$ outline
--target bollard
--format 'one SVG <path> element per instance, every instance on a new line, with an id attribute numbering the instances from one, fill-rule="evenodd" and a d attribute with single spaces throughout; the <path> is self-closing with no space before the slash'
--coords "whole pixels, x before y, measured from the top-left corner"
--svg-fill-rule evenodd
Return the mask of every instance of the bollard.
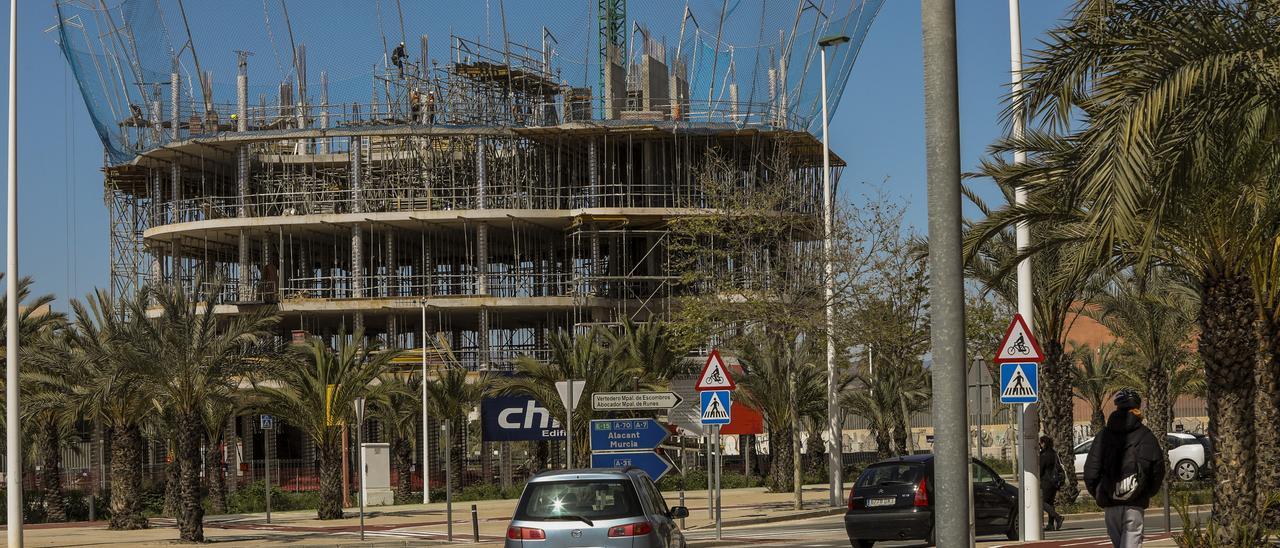
<path id="1" fill-rule="evenodd" d="M 478 525 L 478 518 L 477 505 L 473 504 L 471 506 L 471 519 L 473 531 L 473 542 L 480 543 L 480 537 Z"/>

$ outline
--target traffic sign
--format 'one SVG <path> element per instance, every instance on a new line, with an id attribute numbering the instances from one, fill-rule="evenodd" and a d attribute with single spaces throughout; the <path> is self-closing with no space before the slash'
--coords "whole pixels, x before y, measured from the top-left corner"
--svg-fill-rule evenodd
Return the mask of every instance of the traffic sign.
<path id="1" fill-rule="evenodd" d="M 674 408 L 680 404 L 684 399 L 674 392 L 597 392 L 592 395 L 592 409 L 598 411 L 621 410 L 666 410 Z"/>
<path id="2" fill-rule="evenodd" d="M 994 359 L 994 363 L 1019 362 L 1033 362 L 1038 363 L 1044 361 L 1044 354 L 1021 315 L 1015 314 L 998 349 Z"/>
<path id="3" fill-rule="evenodd" d="M 716 390 L 733 390 L 737 387 L 730 375 L 726 366 L 717 349 L 712 349 L 696 384 L 697 391 Z"/>
<path id="4" fill-rule="evenodd" d="M 591 420 L 590 447 L 593 452 L 604 451 L 639 451 L 657 448 L 668 437 L 669 433 L 665 426 L 650 417 L 643 419 L 617 419 Z"/>
<path id="5" fill-rule="evenodd" d="M 260 430 L 274 430 L 274 416 L 266 414 L 262 414 L 260 417 Z"/>
<path id="6" fill-rule="evenodd" d="M 1001 363 L 1000 399 L 1002 403 L 1034 403 L 1038 401 L 1038 364 L 1031 362 Z"/>
<path id="7" fill-rule="evenodd" d="M 665 474 L 672 469 L 672 464 L 664 457 L 652 451 L 636 452 L 592 453 L 591 468 L 619 468 L 634 467 L 643 470 L 655 481 L 659 480 Z"/>
<path id="8" fill-rule="evenodd" d="M 555 385 L 562 402 L 567 409 L 572 408 L 576 408 L 584 390 L 585 380 L 574 380 L 572 381 L 557 381 Z M 572 394 L 570 392 L 570 383 L 572 383 Z M 571 405 L 570 401 L 572 395 L 572 403 Z"/>
<path id="9" fill-rule="evenodd" d="M 701 402 L 700 409 L 700 422 L 704 425 L 721 425 L 728 424 L 731 419 L 731 399 L 729 390 L 700 391 Z"/>

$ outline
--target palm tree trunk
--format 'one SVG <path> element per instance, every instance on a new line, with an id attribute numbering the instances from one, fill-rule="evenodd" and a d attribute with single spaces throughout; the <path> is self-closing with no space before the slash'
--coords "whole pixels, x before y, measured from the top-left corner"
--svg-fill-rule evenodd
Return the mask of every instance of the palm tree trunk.
<path id="1" fill-rule="evenodd" d="M 1263 329 L 1267 355 L 1260 361 L 1257 374 L 1259 393 L 1256 402 L 1257 415 L 1255 424 L 1272 425 L 1280 424 L 1280 319 L 1269 314 L 1264 316 Z M 1265 504 L 1267 495 L 1280 494 L 1280 458 L 1274 458 L 1280 451 L 1280 430 L 1273 426 L 1258 429 L 1257 454 L 1272 456 L 1258 461 L 1258 508 L 1266 508 Z M 1263 526 L 1270 529 L 1280 528 L 1280 508 L 1272 507 L 1266 509 Z"/>
<path id="2" fill-rule="evenodd" d="M 227 510 L 227 493 L 226 478 L 222 461 L 222 454 L 220 443 L 211 440 L 206 448 L 205 459 L 205 478 L 213 514 L 225 514 Z"/>
<path id="3" fill-rule="evenodd" d="M 180 532 L 179 540 L 191 542 L 204 542 L 203 519 L 204 515 L 201 474 L 201 446 L 202 434 L 205 430 L 199 412 L 178 415 L 177 420 L 177 454 L 175 460 L 179 467 L 177 524 Z"/>
<path id="4" fill-rule="evenodd" d="M 1171 423 L 1170 419 L 1172 411 L 1169 395 L 1170 373 L 1166 363 L 1160 359 L 1155 359 L 1149 364 L 1146 373 L 1148 395 L 1147 416 L 1144 422 L 1156 436 L 1165 465 L 1166 478 L 1171 477 L 1172 473 L 1168 456 L 1169 446 L 1166 434 Z"/>
<path id="5" fill-rule="evenodd" d="M 894 425 L 892 430 L 893 442 L 893 447 L 892 454 L 901 455 L 907 454 L 907 442 L 906 425 L 904 425 L 900 417 L 894 419 Z"/>
<path id="6" fill-rule="evenodd" d="M 1198 319 L 1200 335 L 1198 351 L 1204 363 L 1211 434 L 1216 444 L 1214 468 L 1220 476 L 1213 486 L 1213 519 L 1222 527 L 1222 535 L 1227 539 L 1234 539 L 1239 531 L 1255 520 L 1257 458 L 1255 440 L 1255 376 L 1257 349 L 1254 327 L 1255 307 L 1249 277 L 1238 273 L 1221 275 L 1206 273 L 1201 280 L 1201 307 Z"/>
<path id="7" fill-rule="evenodd" d="M 1095 435 L 1099 434 L 1105 426 L 1105 416 L 1103 412 L 1102 402 L 1096 402 L 1096 404 L 1092 405 L 1091 424 L 1091 432 Z"/>
<path id="8" fill-rule="evenodd" d="M 335 436 L 327 445 L 317 444 L 317 450 L 319 457 L 320 479 L 320 494 L 317 518 L 322 520 L 339 519 L 343 518 L 342 497 L 342 473 L 341 466 L 342 460 L 340 440 Z"/>
<path id="9" fill-rule="evenodd" d="M 411 493 L 412 489 L 410 463 L 412 456 L 412 445 L 401 436 L 392 437 L 392 454 L 395 460 L 395 467 L 397 474 L 397 480 L 394 490 L 394 500 L 399 504 L 411 502 Z"/>
<path id="10" fill-rule="evenodd" d="M 872 429 L 876 444 L 876 457 L 880 460 L 886 459 L 892 456 L 893 452 L 891 446 L 891 431 L 887 428 Z"/>
<path id="11" fill-rule="evenodd" d="M 50 421 L 44 428 L 41 452 L 43 456 L 42 469 L 40 475 L 42 494 L 46 512 L 46 522 L 67 522 L 67 508 L 66 501 L 62 488 L 61 447 L 60 446 L 57 425 Z"/>
<path id="12" fill-rule="evenodd" d="M 168 517 L 177 518 L 180 512 L 179 507 L 179 482 L 180 469 L 176 456 L 176 444 L 170 443 L 167 452 L 168 460 L 165 465 L 165 479 L 164 500 L 162 514 Z"/>
<path id="13" fill-rule="evenodd" d="M 790 429 L 774 428 L 769 431 L 769 448 L 770 452 L 769 471 L 767 481 L 770 491 L 779 493 L 790 491 L 792 487 L 792 433 Z"/>
<path id="14" fill-rule="evenodd" d="M 148 520 L 142 514 L 142 437 L 137 425 L 111 427 L 110 492 L 110 502 L 111 518 L 108 527 L 113 530 L 131 530 L 148 528 Z"/>
<path id="15" fill-rule="evenodd" d="M 1074 401 L 1073 391 L 1075 367 L 1065 356 L 1061 341 L 1055 336 L 1048 336 L 1044 346 L 1045 357 L 1040 374 L 1041 401 L 1040 418 L 1045 430 L 1045 434 L 1051 438 L 1059 451 L 1069 451 L 1073 446 Z M 1066 481 L 1058 493 L 1059 504 L 1066 504 L 1075 501 L 1080 492 L 1075 481 Z M 1075 478 L 1074 459 L 1062 459 L 1066 478 Z"/>

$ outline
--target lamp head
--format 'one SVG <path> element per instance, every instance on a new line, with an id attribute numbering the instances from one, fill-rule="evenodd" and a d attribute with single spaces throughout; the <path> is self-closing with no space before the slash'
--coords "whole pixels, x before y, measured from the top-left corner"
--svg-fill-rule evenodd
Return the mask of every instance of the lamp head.
<path id="1" fill-rule="evenodd" d="M 818 42 L 818 46 L 825 48 L 825 47 L 838 45 L 850 42 L 850 37 L 842 34 L 840 35 L 831 35 L 820 38 Z"/>

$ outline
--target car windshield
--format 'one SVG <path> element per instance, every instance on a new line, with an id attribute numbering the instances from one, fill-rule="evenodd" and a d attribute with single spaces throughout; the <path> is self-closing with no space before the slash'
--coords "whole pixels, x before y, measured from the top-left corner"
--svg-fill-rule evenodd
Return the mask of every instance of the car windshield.
<path id="1" fill-rule="evenodd" d="M 634 488 L 629 480 L 618 479 L 614 480 L 575 480 L 538 482 L 530 483 L 525 490 L 514 517 L 518 520 L 604 520 L 643 515 Z"/>
<path id="2" fill-rule="evenodd" d="M 922 464 L 918 463 L 900 462 L 902 463 L 882 463 L 871 466 L 862 473 L 858 479 L 855 487 L 869 487 L 891 485 L 916 484 L 926 468 Z"/>

